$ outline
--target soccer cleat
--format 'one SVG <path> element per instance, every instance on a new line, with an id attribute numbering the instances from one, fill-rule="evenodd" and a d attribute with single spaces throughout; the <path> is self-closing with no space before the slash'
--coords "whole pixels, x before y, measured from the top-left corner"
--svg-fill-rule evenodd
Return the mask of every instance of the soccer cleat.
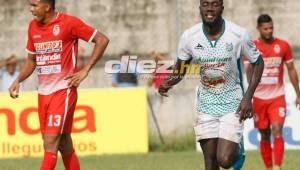
<path id="1" fill-rule="evenodd" d="M 234 164 L 233 167 L 234 170 L 241 170 L 245 161 L 245 156 L 246 158 L 244 146 L 243 136 L 239 144 L 240 149 L 239 153 L 239 157 Z"/>

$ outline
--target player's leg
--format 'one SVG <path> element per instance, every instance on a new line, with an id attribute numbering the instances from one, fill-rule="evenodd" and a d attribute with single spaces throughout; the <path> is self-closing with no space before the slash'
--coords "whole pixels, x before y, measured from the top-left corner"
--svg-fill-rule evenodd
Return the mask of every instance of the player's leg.
<path id="1" fill-rule="evenodd" d="M 235 162 L 239 160 L 240 159 L 244 159 L 244 155 L 240 155 L 240 142 L 242 141 L 243 127 L 243 123 L 239 123 L 239 116 L 234 113 L 229 113 L 220 117 L 219 142 L 218 140 L 218 142 L 217 157 L 219 165 L 223 168 L 227 169 L 233 166 Z M 238 168 L 242 168 L 242 164 L 241 166 Z"/>
<path id="2" fill-rule="evenodd" d="M 273 148 L 274 146 L 274 168 L 277 169 L 275 168 L 279 169 L 281 167 L 284 155 L 284 140 L 282 135 L 282 131 L 283 125 L 280 123 L 272 123 L 272 132 L 274 139 Z"/>
<path id="3" fill-rule="evenodd" d="M 244 141 L 243 136 L 239 144 L 239 158 L 234 162 L 233 169 L 236 170 L 241 170 L 244 164 L 246 157 L 246 155 L 244 145 Z"/>
<path id="4" fill-rule="evenodd" d="M 216 151 L 217 153 L 217 147 L 219 131 L 219 118 L 220 117 L 202 113 L 197 113 L 197 118 L 194 129 L 196 137 L 196 141 L 199 141 L 203 152 L 205 163 L 205 169 L 208 170 L 219 170 L 219 164 L 218 166 Z"/>
<path id="5" fill-rule="evenodd" d="M 39 104 L 38 108 L 40 127 L 41 131 L 43 140 L 44 152 L 44 156 L 42 164 L 40 168 L 42 170 L 52 170 L 55 168 L 57 159 L 57 149 L 59 137 L 58 135 L 54 135 L 46 134 L 46 131 L 48 123 L 47 107 L 49 103 L 50 99 L 50 97 L 49 96 L 39 95 L 38 98 L 38 104 Z"/>
<path id="6" fill-rule="evenodd" d="M 260 145 L 260 153 L 266 168 L 269 170 L 271 170 L 273 166 L 272 150 L 271 143 L 271 130 L 269 127 L 265 129 L 259 129 L 259 132 L 261 136 Z"/>
<path id="7" fill-rule="evenodd" d="M 63 134 L 60 141 L 59 150 L 62 156 L 63 162 L 66 170 L 79 170 L 80 168 L 80 166 L 78 158 L 73 147 L 73 142 L 70 134 Z"/>
<path id="8" fill-rule="evenodd" d="M 217 157 L 218 165 L 225 169 L 228 169 L 233 166 L 233 165 L 238 158 L 239 156 L 239 143 L 238 143 L 224 139 L 220 138 L 218 141 Z"/>
<path id="9" fill-rule="evenodd" d="M 58 147 L 60 139 L 60 135 L 54 134 L 44 134 L 43 137 L 44 154 L 44 157 L 42 165 L 41 164 L 40 170 L 54 170 L 56 165 L 57 159 L 57 155 Z"/>
<path id="10" fill-rule="evenodd" d="M 254 120 L 254 127 L 258 129 L 261 136 L 260 145 L 260 154 L 266 168 L 267 169 L 272 169 L 273 165 L 272 152 L 270 137 L 271 134 L 269 117 L 267 113 L 270 106 L 270 101 L 268 100 L 262 100 L 257 98 L 253 98 L 253 102 Z"/>
<path id="11" fill-rule="evenodd" d="M 284 154 L 284 141 L 282 133 L 282 131 L 285 119 L 286 113 L 286 106 L 285 97 L 283 96 L 277 97 L 279 98 L 274 99 L 270 107 L 269 112 L 270 119 L 272 127 L 272 132 L 274 139 L 274 168 L 279 169 L 281 166 Z"/>
<path id="12" fill-rule="evenodd" d="M 80 170 L 80 166 L 78 158 L 75 151 L 73 147 L 73 142 L 71 136 L 72 126 L 73 122 L 73 118 L 75 110 L 77 99 L 77 92 L 75 88 L 72 88 L 67 90 L 68 102 L 65 107 L 66 111 L 65 110 L 66 114 L 64 117 L 64 121 L 61 132 L 62 132 L 62 136 L 59 145 L 59 150 L 62 156 L 62 157 L 64 164 L 66 170 Z"/>
<path id="13" fill-rule="evenodd" d="M 202 149 L 204 157 L 205 165 L 205 170 L 220 170 L 219 165 L 217 161 L 217 152 L 218 138 L 212 138 L 210 139 L 206 139 L 200 140 L 200 145 Z"/>

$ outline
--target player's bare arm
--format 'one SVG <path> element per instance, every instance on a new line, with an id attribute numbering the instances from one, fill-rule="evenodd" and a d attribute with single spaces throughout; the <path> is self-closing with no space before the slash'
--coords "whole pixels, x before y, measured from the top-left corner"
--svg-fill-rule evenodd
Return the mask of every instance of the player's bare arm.
<path id="1" fill-rule="evenodd" d="M 68 86 L 73 86 L 78 87 L 81 82 L 85 79 L 91 69 L 103 55 L 104 52 L 109 42 L 109 39 L 103 34 L 99 32 L 98 31 L 92 41 L 93 43 L 94 41 L 95 45 L 91 56 L 87 64 L 78 72 L 70 75 L 65 78 L 67 80 L 69 80 Z"/>
<path id="2" fill-rule="evenodd" d="M 260 58 L 259 60 L 260 60 L 258 64 L 253 63 L 253 64 L 250 65 L 248 69 L 249 79 L 249 86 L 243 98 L 237 111 L 238 114 L 240 114 L 240 123 L 248 118 L 252 118 L 253 114 L 252 113 L 252 103 L 251 103 L 255 90 L 259 83 L 260 82 L 264 67 L 264 63 L 263 59 Z"/>
<path id="3" fill-rule="evenodd" d="M 300 108 L 300 98 L 299 81 L 297 71 L 294 65 L 294 62 L 288 62 L 290 63 L 286 63 L 286 65 L 288 72 L 289 78 L 295 90 L 296 96 L 296 105 L 299 110 Z"/>
<path id="4" fill-rule="evenodd" d="M 160 86 L 158 92 L 163 96 L 168 97 L 168 92 L 172 87 L 180 82 L 183 78 L 187 71 L 186 69 L 183 69 L 183 72 L 181 67 L 184 66 L 189 65 L 191 61 L 191 60 L 184 61 L 184 60 L 177 59 L 177 60 L 174 67 L 173 73 L 168 76 L 163 82 Z"/>
<path id="5" fill-rule="evenodd" d="M 11 97 L 15 99 L 16 98 L 18 97 L 19 91 L 20 83 L 27 79 L 34 71 L 36 67 L 36 63 L 35 56 L 34 54 L 28 54 L 28 56 L 26 60 L 25 64 L 22 68 L 21 72 L 20 73 L 16 79 L 12 84 L 9 89 L 9 93 Z"/>

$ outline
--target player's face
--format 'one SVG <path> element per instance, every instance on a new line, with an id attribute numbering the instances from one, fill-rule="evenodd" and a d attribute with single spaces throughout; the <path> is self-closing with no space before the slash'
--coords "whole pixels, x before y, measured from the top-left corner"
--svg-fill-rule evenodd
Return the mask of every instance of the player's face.
<path id="1" fill-rule="evenodd" d="M 16 69 L 16 64 L 15 64 L 10 63 L 6 65 L 6 71 L 10 74 L 12 75 L 12 73 L 13 75 Z"/>
<path id="2" fill-rule="evenodd" d="M 46 13 L 47 13 L 49 9 L 49 5 L 45 3 L 44 3 L 40 0 L 31 0 L 30 5 L 31 6 L 30 10 L 32 14 L 37 21 L 41 22 L 45 19 Z"/>
<path id="3" fill-rule="evenodd" d="M 202 19 L 205 24 L 211 25 L 215 24 L 219 19 L 220 21 L 223 11 L 224 7 L 220 0 L 200 0 L 200 12 Z"/>
<path id="4" fill-rule="evenodd" d="M 267 40 L 271 40 L 273 37 L 273 33 L 274 29 L 273 26 L 273 22 L 269 22 L 267 23 L 263 23 L 261 24 L 257 27 L 259 32 L 260 32 L 261 38 Z"/>

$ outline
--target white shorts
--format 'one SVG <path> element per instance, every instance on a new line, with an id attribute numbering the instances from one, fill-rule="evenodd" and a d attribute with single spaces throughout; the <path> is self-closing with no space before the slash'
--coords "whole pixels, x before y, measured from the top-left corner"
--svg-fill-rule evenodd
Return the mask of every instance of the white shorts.
<path id="1" fill-rule="evenodd" d="M 239 123 L 239 116 L 234 113 L 228 113 L 224 115 L 220 116 L 216 116 L 208 114 L 201 113 L 197 113 L 197 117 L 196 122 L 194 128 L 197 142 L 198 141 L 205 139 L 214 138 L 220 138 L 228 140 L 236 143 L 240 143 L 243 133 L 243 123 Z"/>

